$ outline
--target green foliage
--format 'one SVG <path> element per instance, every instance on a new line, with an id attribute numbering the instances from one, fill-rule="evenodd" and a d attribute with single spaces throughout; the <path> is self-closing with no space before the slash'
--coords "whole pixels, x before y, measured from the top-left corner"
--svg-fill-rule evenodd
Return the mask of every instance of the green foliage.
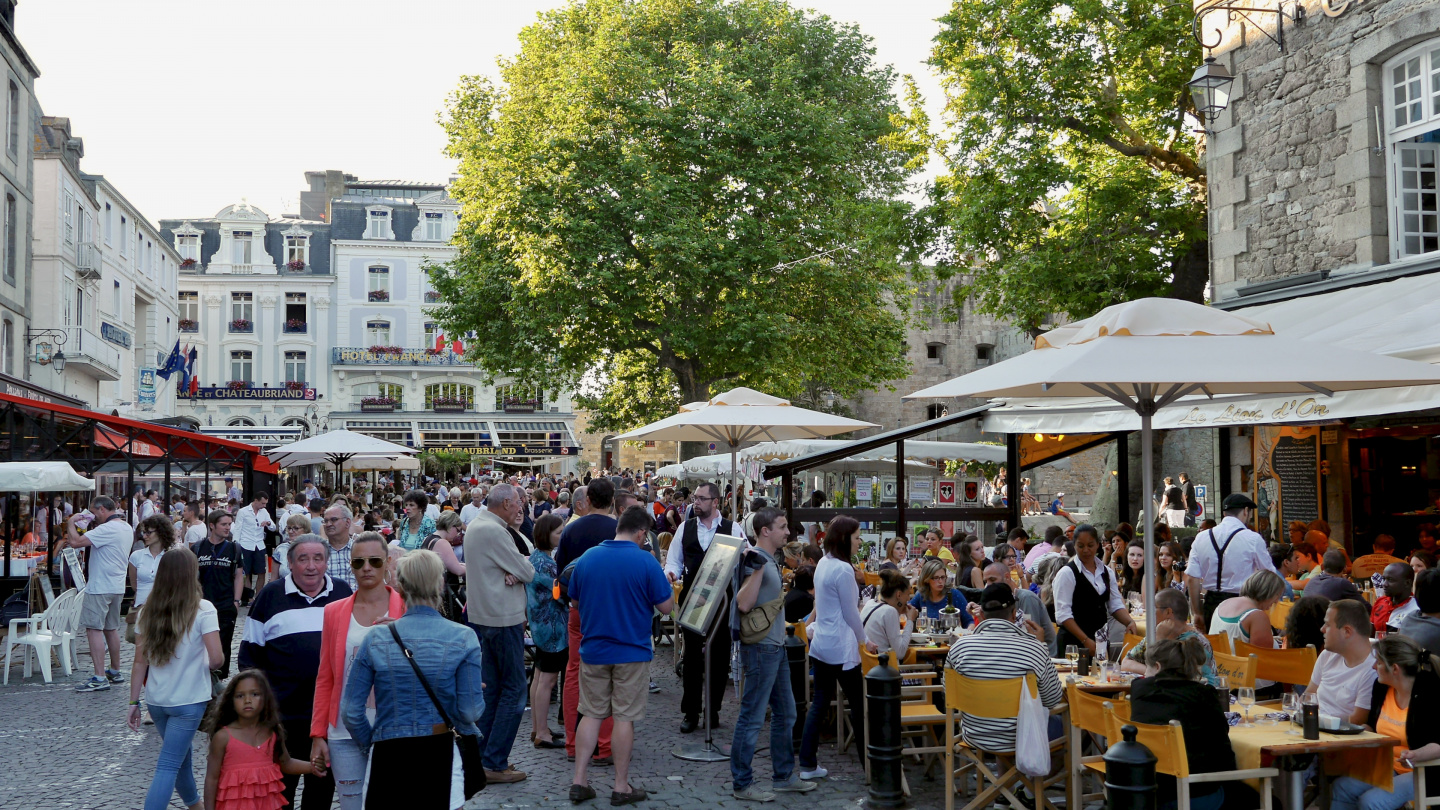
<path id="1" fill-rule="evenodd" d="M 905 151 L 882 141 L 893 134 L 892 72 L 873 65 L 871 46 L 858 30 L 772 0 L 576 0 L 522 31 L 520 55 L 502 65 L 502 85 L 467 76 L 450 99 L 443 122 L 462 177 L 452 190 L 463 205 L 456 260 L 430 271 L 442 302 L 435 313 L 448 332 L 476 331 L 468 354 L 490 372 L 549 387 L 579 387 L 578 403 L 595 411 L 596 430 L 623 429 L 670 414 L 679 405 L 743 383 L 779 396 L 800 395 L 820 384 L 841 398 L 908 373 L 903 350 L 905 315 L 885 305 L 910 298 L 905 247 L 911 242 L 908 206 L 896 201 L 910 172 Z"/>
<path id="2" fill-rule="evenodd" d="M 957 2 L 942 23 L 930 64 L 940 71 L 946 94 L 946 133 L 934 135 L 911 90 L 910 112 L 894 119 L 904 131 L 893 140 L 917 162 L 938 153 L 946 168 L 921 219 L 943 256 L 940 274 L 962 274 L 956 300 L 973 295 L 980 310 L 1010 319 L 1023 329 L 1035 329 L 1056 313 L 1082 318 L 1108 305 L 1157 294 L 1199 301 L 1208 276 L 1203 163 L 1186 82 L 1202 56 L 1190 33 L 1190 6 L 1141 0 L 1018 0 L 1008 3 Z"/>

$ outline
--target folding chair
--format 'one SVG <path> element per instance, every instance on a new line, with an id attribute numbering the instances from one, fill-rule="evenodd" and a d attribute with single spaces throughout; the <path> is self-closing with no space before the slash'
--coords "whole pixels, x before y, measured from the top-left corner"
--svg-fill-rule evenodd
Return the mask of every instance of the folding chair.
<path id="1" fill-rule="evenodd" d="M 1294 602 L 1286 600 L 1279 601 L 1270 609 L 1269 614 L 1272 627 L 1277 628 L 1284 628 L 1289 615 L 1294 606 Z"/>
<path id="2" fill-rule="evenodd" d="M 1227 676 L 1229 688 L 1254 687 L 1256 681 L 1258 662 L 1258 657 L 1254 653 L 1245 656 L 1233 655 L 1215 651 L 1214 655 L 1216 676 Z"/>
<path id="3" fill-rule="evenodd" d="M 1190 773 L 1182 726 L 1175 719 L 1164 725 L 1143 724 L 1122 718 L 1112 711 L 1105 716 L 1112 740 L 1122 739 L 1122 726 L 1131 726 L 1137 730 L 1136 741 L 1146 746 L 1157 757 L 1156 772 L 1176 777 L 1178 810 L 1189 810 L 1191 786 L 1195 784 L 1254 779 L 1261 779 L 1261 810 L 1272 810 L 1272 779 L 1279 775 L 1278 768 L 1259 768 L 1214 772 Z"/>
<path id="4" fill-rule="evenodd" d="M 1309 684 L 1318 655 L 1313 644 L 1297 649 L 1269 649 L 1237 641 L 1236 650 L 1237 655 L 1254 657 L 1257 661 L 1255 678 L 1269 680 L 1285 684 Z"/>
<path id="5" fill-rule="evenodd" d="M 1440 796 L 1427 796 L 1427 771 L 1440 765 L 1440 759 L 1424 761 L 1413 761 L 1413 777 L 1415 781 L 1415 797 L 1412 801 L 1415 810 L 1426 810 L 1426 808 L 1440 806 Z"/>
<path id="6" fill-rule="evenodd" d="M 1104 800 L 1103 783 L 1101 792 L 1088 793 L 1083 790 L 1086 767 L 1093 763 L 1103 763 L 1103 757 L 1096 755 L 1083 758 L 1082 753 L 1086 731 L 1098 739 L 1107 737 L 1108 731 L 1105 718 L 1107 698 L 1081 690 L 1075 682 L 1066 685 L 1067 700 L 1070 721 L 1067 725 L 1067 734 L 1069 742 L 1069 782 L 1067 786 L 1067 807 L 1081 809 L 1087 800 Z"/>
<path id="7" fill-rule="evenodd" d="M 946 810 L 953 810 L 956 775 L 975 770 L 977 793 L 963 810 L 978 810 L 1002 797 L 1015 810 L 1030 810 L 1031 805 L 1025 803 L 1010 790 L 1015 785 L 1025 786 L 1035 798 L 1034 810 L 1057 810 L 1055 804 L 1045 797 L 1045 789 L 1068 776 L 1069 767 L 1052 768 L 1052 775 L 1033 778 L 1021 773 L 1015 763 L 1015 751 L 989 751 L 970 744 L 962 736 L 963 713 L 979 718 L 1015 718 L 1018 714 L 1022 684 L 1031 694 L 1038 695 L 1037 677 L 1031 672 L 1021 677 L 993 680 L 973 679 L 948 668 L 944 671 L 947 734 L 946 759 Z M 1049 741 L 1052 760 L 1058 751 L 1062 758 L 1069 756 L 1066 737 Z M 1066 705 L 1062 703 L 1049 711 L 1051 715 L 1066 716 Z M 996 760 L 996 769 L 992 770 L 985 762 L 986 755 Z M 958 755 L 963 761 L 957 770 L 955 760 Z"/>
<path id="8" fill-rule="evenodd" d="M 1118 663 L 1123 662 L 1130 651 L 1137 645 L 1144 640 L 1144 636 L 1127 633 L 1124 636 L 1124 640 L 1120 654 L 1115 660 Z"/>
<path id="9" fill-rule="evenodd" d="M 927 779 L 937 761 L 934 755 L 945 753 L 946 748 L 936 727 L 944 725 L 946 716 L 933 701 L 933 695 L 940 692 L 945 688 L 932 682 L 939 675 L 932 668 L 924 672 L 899 670 L 907 678 L 928 682 L 918 686 L 901 686 L 901 726 L 902 754 L 923 757 L 927 760 L 926 774 Z M 871 654 L 862 645 L 860 649 L 862 674 L 879 665 L 879 655 Z M 902 789 L 907 797 L 911 794 L 902 768 Z M 865 719 L 865 741 L 869 738 L 870 717 L 867 712 Z M 867 782 L 870 775 L 870 759 L 866 757 Z M 889 666 L 894 669 L 893 655 L 887 654 Z M 911 745 L 905 746 L 906 739 L 913 741 Z"/>
<path id="10" fill-rule="evenodd" d="M 1217 633 L 1207 634 L 1206 638 L 1214 652 L 1222 652 L 1226 654 L 1233 654 L 1234 652 L 1230 634 L 1223 633 Z"/>

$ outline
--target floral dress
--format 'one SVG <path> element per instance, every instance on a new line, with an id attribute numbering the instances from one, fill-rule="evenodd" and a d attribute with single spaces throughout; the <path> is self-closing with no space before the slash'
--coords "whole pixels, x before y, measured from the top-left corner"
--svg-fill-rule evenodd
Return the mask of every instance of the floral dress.
<path id="1" fill-rule="evenodd" d="M 418 549 L 426 539 L 435 533 L 435 519 L 426 515 L 422 520 L 418 532 L 412 533 L 408 530 L 412 522 L 407 518 L 396 521 L 395 536 L 400 546 L 407 551 Z"/>
<path id="2" fill-rule="evenodd" d="M 532 639 L 538 649 L 547 653 L 556 653 L 566 650 L 568 646 L 567 623 L 567 613 L 562 603 L 554 598 L 554 585 L 559 573 L 557 564 L 549 552 L 536 549 L 529 558 L 535 572 L 532 581 L 527 584 L 527 611 Z"/>

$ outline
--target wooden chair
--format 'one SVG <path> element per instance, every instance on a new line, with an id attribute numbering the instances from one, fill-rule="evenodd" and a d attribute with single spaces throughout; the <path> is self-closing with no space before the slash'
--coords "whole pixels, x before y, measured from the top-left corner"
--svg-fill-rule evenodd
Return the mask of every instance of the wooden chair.
<path id="1" fill-rule="evenodd" d="M 1190 773 L 1182 726 L 1175 719 L 1164 725 L 1154 725 L 1134 722 L 1120 717 L 1115 711 L 1106 714 L 1110 737 L 1115 740 L 1122 740 L 1122 726 L 1131 726 L 1137 730 L 1136 741 L 1146 746 L 1157 758 L 1156 772 L 1175 777 L 1177 784 L 1177 803 L 1179 810 L 1189 810 L 1191 786 L 1195 784 L 1251 779 L 1261 779 L 1261 810 L 1272 810 L 1272 779 L 1279 775 L 1278 768 L 1261 768 L 1216 772 Z"/>
<path id="2" fill-rule="evenodd" d="M 939 674 L 929 667 L 926 672 L 902 672 L 907 679 L 926 681 L 922 686 L 901 686 L 901 722 L 902 755 L 925 757 L 927 761 L 926 773 L 928 777 L 937 761 L 935 756 L 946 751 L 940 727 L 945 723 L 945 715 L 933 701 L 933 695 L 940 692 L 945 688 L 932 682 Z M 862 673 L 867 673 L 879 664 L 880 655 L 871 654 L 862 645 L 860 649 Z M 907 797 L 911 794 L 902 768 L 902 789 Z M 870 716 L 867 712 L 865 720 L 865 741 L 869 736 Z M 894 670 L 893 655 L 886 653 L 887 663 Z M 867 756 L 865 763 L 868 782 L 870 761 Z M 912 744 L 906 745 L 905 740 L 910 740 Z"/>
<path id="3" fill-rule="evenodd" d="M 955 776 L 974 770 L 977 780 L 976 796 L 965 806 L 965 810 L 978 810 L 1002 797 L 1015 810 L 1030 809 L 1011 790 L 1016 785 L 1024 786 L 1035 798 L 1034 810 L 1058 810 L 1053 802 L 1045 797 L 1045 789 L 1068 776 L 1069 767 L 1052 768 L 1053 775 L 1033 778 L 1021 773 L 1015 763 L 1015 752 L 988 751 L 967 743 L 962 736 L 962 714 L 983 718 L 1013 718 L 1018 715 L 1021 686 L 1038 696 L 1037 678 L 1032 672 L 1021 677 L 995 680 L 972 679 L 946 667 L 944 674 L 947 737 L 946 754 L 946 810 L 954 810 Z M 1062 758 L 1069 757 L 1066 737 L 1049 741 L 1052 760 L 1058 751 Z M 1051 715 L 1067 716 L 1067 706 L 1063 703 L 1050 710 Z M 992 770 L 985 762 L 985 756 L 994 757 L 997 766 Z M 957 756 L 963 761 L 958 770 L 955 761 Z"/>
<path id="4" fill-rule="evenodd" d="M 1258 664 L 1258 657 L 1254 654 L 1243 656 L 1231 655 L 1216 651 L 1214 655 L 1216 676 L 1227 676 L 1229 688 L 1254 687 L 1255 683 Z"/>
<path id="5" fill-rule="evenodd" d="M 1314 645 L 1308 645 L 1304 648 L 1296 649 L 1269 649 L 1242 642 L 1236 642 L 1237 655 L 1254 657 L 1257 661 L 1255 678 L 1286 684 L 1308 684 L 1312 676 L 1318 655 Z"/>
<path id="6" fill-rule="evenodd" d="M 1214 652 L 1219 653 L 1233 654 L 1234 652 L 1229 633 L 1219 633 L 1207 634 L 1206 638 Z"/>
<path id="7" fill-rule="evenodd" d="M 1415 810 L 1426 810 L 1426 808 L 1440 806 L 1440 797 L 1426 796 L 1428 777 L 1432 777 L 1440 774 L 1427 774 L 1428 770 L 1440 767 L 1440 759 L 1424 761 L 1413 761 L 1413 777 L 1415 781 L 1415 797 L 1412 801 Z"/>
<path id="8" fill-rule="evenodd" d="M 1098 741 L 1108 736 L 1108 729 L 1105 718 L 1107 697 L 1082 691 L 1075 682 L 1066 685 L 1067 703 L 1070 712 L 1067 733 L 1069 748 L 1069 781 L 1067 785 L 1067 808 L 1083 808 L 1087 801 L 1106 799 L 1102 788 L 1099 792 L 1087 793 L 1084 789 L 1085 770 L 1093 764 L 1099 764 L 1103 776 L 1103 757 L 1097 755 L 1086 757 L 1081 756 L 1086 732 L 1090 733 Z"/>

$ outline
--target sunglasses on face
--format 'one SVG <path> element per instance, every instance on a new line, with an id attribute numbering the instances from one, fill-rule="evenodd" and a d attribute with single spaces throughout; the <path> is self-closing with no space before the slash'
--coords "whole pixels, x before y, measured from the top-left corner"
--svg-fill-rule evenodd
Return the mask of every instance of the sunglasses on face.
<path id="1" fill-rule="evenodd" d="M 386 557 L 356 557 L 351 559 L 351 567 L 356 571 L 360 570 L 368 563 L 370 567 L 379 570 L 383 569 L 386 561 Z"/>

